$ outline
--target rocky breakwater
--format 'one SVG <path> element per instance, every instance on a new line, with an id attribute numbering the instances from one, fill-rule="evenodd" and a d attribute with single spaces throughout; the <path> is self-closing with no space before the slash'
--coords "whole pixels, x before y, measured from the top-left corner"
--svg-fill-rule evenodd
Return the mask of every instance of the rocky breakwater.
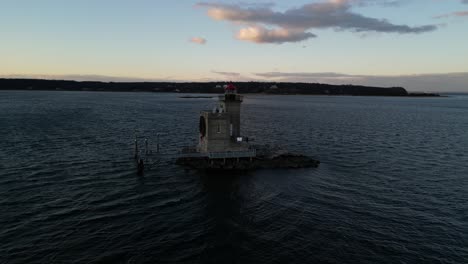
<path id="1" fill-rule="evenodd" d="M 301 154 L 292 153 L 277 147 L 263 146 L 255 146 L 256 152 L 256 157 L 246 158 L 242 157 L 238 158 L 214 159 L 197 155 L 185 155 L 177 159 L 176 164 L 189 168 L 200 170 L 246 170 L 269 169 L 285 169 L 308 168 L 315 168 L 319 166 L 320 161 Z"/>

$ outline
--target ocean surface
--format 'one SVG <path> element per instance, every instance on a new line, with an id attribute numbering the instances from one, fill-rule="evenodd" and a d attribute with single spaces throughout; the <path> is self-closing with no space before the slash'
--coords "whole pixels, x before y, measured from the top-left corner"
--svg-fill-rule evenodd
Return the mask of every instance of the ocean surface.
<path id="1" fill-rule="evenodd" d="M 243 105 L 242 133 L 254 139 L 256 144 L 282 145 L 290 150 L 317 158 L 322 162 L 319 168 L 292 170 L 264 170 L 240 174 L 208 174 L 184 169 L 174 164 L 174 156 L 181 147 L 195 144 L 198 137 L 198 112 L 215 106 L 216 99 L 183 99 L 177 94 L 141 93 L 0 91 L 0 263 L 468 263 L 468 96 L 456 95 L 445 98 L 420 98 L 247 95 Z M 150 149 L 155 149 L 157 133 L 167 133 L 160 137 L 162 157 L 141 176 L 137 176 L 133 156 L 134 129 L 142 140 L 148 137 Z"/>

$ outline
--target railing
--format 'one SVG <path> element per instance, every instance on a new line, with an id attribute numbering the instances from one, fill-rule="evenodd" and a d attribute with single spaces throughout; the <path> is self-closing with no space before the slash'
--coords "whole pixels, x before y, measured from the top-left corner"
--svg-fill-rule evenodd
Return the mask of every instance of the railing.
<path id="1" fill-rule="evenodd" d="M 219 152 L 212 152 L 208 153 L 208 157 L 211 159 L 215 159 L 234 158 L 248 158 L 255 157 L 256 155 L 256 150 L 254 149 L 246 151 L 239 151 Z"/>
<path id="2" fill-rule="evenodd" d="M 210 159 L 214 159 L 235 158 L 251 158 L 256 156 L 256 152 L 255 148 L 250 150 L 244 151 L 235 151 L 219 152 L 215 152 L 203 153 L 197 152 L 179 153 L 177 156 L 180 158 L 201 158 L 206 157 Z"/>

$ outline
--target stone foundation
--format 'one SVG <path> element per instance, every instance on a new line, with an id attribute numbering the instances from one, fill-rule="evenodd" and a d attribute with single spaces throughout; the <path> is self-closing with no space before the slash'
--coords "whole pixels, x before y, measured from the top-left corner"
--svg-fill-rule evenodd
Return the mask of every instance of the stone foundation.
<path id="1" fill-rule="evenodd" d="M 247 170 L 266 169 L 289 168 L 316 168 L 321 163 L 319 161 L 303 155 L 297 155 L 289 153 L 283 153 L 283 154 L 272 156 L 259 156 L 252 158 L 241 158 L 219 159 L 211 159 L 204 157 L 185 157 L 177 159 L 176 164 L 194 169 L 203 170 Z"/>

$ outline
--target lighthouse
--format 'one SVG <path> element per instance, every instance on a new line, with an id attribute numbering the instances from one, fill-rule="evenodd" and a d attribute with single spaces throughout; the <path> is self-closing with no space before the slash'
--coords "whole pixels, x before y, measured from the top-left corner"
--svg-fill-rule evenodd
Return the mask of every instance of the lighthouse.
<path id="1" fill-rule="evenodd" d="M 199 138 L 198 151 L 201 153 L 205 153 L 209 154 L 223 152 L 241 152 L 250 150 L 245 138 L 241 134 L 241 105 L 243 100 L 243 96 L 239 94 L 237 88 L 231 83 L 224 85 L 224 94 L 219 96 L 218 105 L 214 107 L 212 111 L 201 111 L 199 122 Z"/>
<path id="2" fill-rule="evenodd" d="M 241 107 L 243 100 L 243 96 L 239 94 L 237 88 L 231 83 L 224 85 L 224 94 L 219 96 L 218 104 L 211 110 L 201 111 L 199 118 L 199 138 L 197 146 L 187 147 L 183 148 L 177 159 L 177 164 L 196 169 L 211 170 L 245 170 L 261 168 L 294 168 L 317 167 L 320 162 L 303 155 L 297 155 L 275 149 L 271 149 L 267 146 L 250 145 L 247 138 L 243 137 L 241 131 Z"/>

